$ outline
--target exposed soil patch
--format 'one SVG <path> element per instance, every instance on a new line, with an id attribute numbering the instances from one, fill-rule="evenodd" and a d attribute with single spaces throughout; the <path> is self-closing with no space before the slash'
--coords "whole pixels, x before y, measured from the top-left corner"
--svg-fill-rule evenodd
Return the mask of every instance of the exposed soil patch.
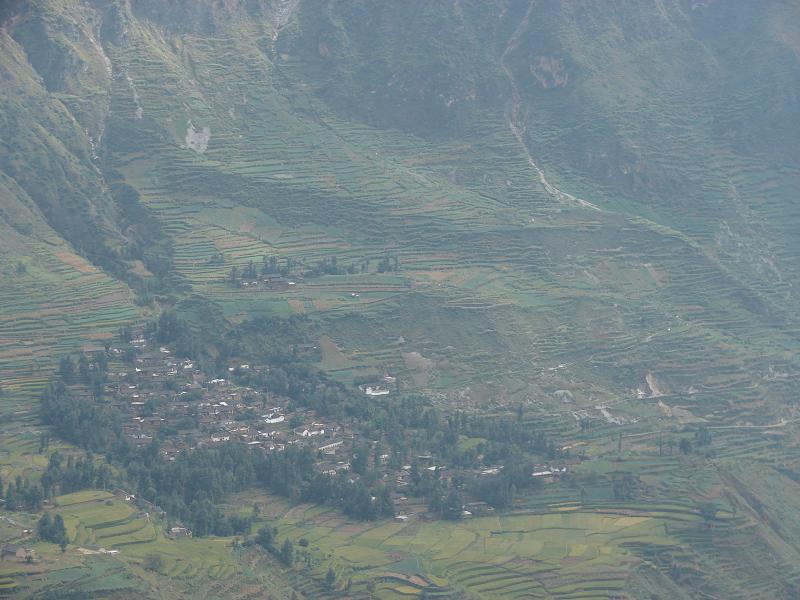
<path id="1" fill-rule="evenodd" d="M 56 253 L 55 255 L 61 262 L 70 266 L 82 273 L 95 273 L 96 271 L 94 267 L 83 258 L 70 252 L 64 251 Z"/>
<path id="2" fill-rule="evenodd" d="M 297 299 L 289 299 L 287 302 L 294 313 L 299 314 L 304 314 L 305 312 L 304 301 Z"/>
<path id="3" fill-rule="evenodd" d="M 418 352 L 403 352 L 402 356 L 416 386 L 426 386 L 432 373 L 434 364 L 433 360 L 425 357 Z"/>
<path id="4" fill-rule="evenodd" d="M 185 141 L 186 147 L 199 154 L 203 154 L 207 149 L 211 136 L 211 131 L 209 127 L 205 126 L 200 129 L 196 129 L 190 120 L 187 127 Z"/>
<path id="5" fill-rule="evenodd" d="M 531 73 L 540 85 L 545 89 L 563 87 L 567 85 L 569 81 L 569 75 L 563 61 L 559 58 L 543 56 L 536 56 L 530 68 Z"/>

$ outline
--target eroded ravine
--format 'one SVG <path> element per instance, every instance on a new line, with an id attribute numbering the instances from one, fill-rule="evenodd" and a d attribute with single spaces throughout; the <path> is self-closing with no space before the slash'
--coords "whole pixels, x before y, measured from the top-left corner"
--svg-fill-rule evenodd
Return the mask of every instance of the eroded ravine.
<path id="1" fill-rule="evenodd" d="M 543 170 L 534 159 L 525 141 L 525 127 L 524 120 L 521 116 L 522 108 L 521 96 L 519 92 L 519 87 L 512 70 L 507 63 L 507 56 L 517 45 L 521 37 L 527 29 L 532 11 L 536 0 L 531 0 L 524 16 L 510 38 L 500 58 L 500 65 L 510 83 L 511 91 L 510 103 L 506 113 L 506 119 L 512 133 L 517 140 L 526 156 L 529 163 L 535 172 L 539 181 L 546 191 L 559 202 L 576 203 L 584 207 L 599 211 L 599 207 L 594 204 L 563 191 L 548 181 Z"/>

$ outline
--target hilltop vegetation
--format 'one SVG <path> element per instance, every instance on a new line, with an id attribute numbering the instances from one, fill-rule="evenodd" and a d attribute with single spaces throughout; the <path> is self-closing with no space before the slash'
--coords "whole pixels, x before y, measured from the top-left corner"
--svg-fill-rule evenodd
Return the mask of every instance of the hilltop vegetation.
<path id="1" fill-rule="evenodd" d="M 414 558 L 433 595 L 599 597 L 650 592 L 678 598 L 706 583 L 722 597 L 792 597 L 798 551 L 795 488 L 798 473 L 794 381 L 798 373 L 800 130 L 800 11 L 789 1 L 639 0 L 622 3 L 509 0 L 404 1 L 348 0 L 13 0 L 0 4 L 0 409 L 17 436 L 34 435 L 39 398 L 60 358 L 170 310 L 187 325 L 168 341 L 180 355 L 193 355 L 208 376 L 222 372 L 234 359 L 258 356 L 270 365 L 292 363 L 299 345 L 313 348 L 292 375 L 309 382 L 297 395 L 317 412 L 389 373 L 397 382 L 392 397 L 420 396 L 443 420 L 458 411 L 539 432 L 594 465 L 535 500 L 522 493 L 507 507 L 536 515 L 495 517 L 503 524 L 365 525 L 352 530 L 318 507 L 301 523 L 289 507 L 269 522 L 297 542 L 313 528 L 310 594 L 324 596 L 328 567 L 334 566 L 335 587 L 388 598 L 419 595 L 426 584 L 397 578 Z M 194 575 L 206 568 L 221 582 L 237 569 L 257 573 L 262 556 L 216 550 L 207 559 L 161 564 L 164 573 Z M 157 577 L 143 567 L 145 555 L 163 542 L 159 527 L 125 516 L 120 535 L 146 534 L 133 566 L 137 578 Z M 1 474 L 37 478 L 47 467 L 46 455 L 27 451 L 21 466 L 13 438 Z M 718 503 L 711 532 L 703 530 L 702 502 Z M 479 444 L 485 433 L 461 431 L 453 444 Z M 570 504 L 558 535 L 539 537 Z M 70 539 L 92 538 L 65 516 Z M 494 558 L 480 565 L 478 545 L 488 541 Z M 70 441 L 104 453 L 110 442 L 86 444 L 75 436 Z M 767 482 L 782 491 L 769 499 L 759 498 Z M 407 535 L 414 542 L 408 556 L 399 554 Z M 764 571 L 731 567 L 771 563 Z M 379 569 L 370 551 L 385 552 Z M 737 542 L 720 552 L 726 534 Z M 244 495 L 254 476 L 234 490 Z"/>

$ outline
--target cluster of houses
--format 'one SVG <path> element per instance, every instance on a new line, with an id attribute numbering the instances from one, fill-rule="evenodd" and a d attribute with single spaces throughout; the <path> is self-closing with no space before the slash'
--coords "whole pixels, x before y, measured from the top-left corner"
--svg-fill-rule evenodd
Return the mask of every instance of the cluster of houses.
<path id="1" fill-rule="evenodd" d="M 552 483 L 558 478 L 567 473 L 567 466 L 563 465 L 562 466 L 546 465 L 534 465 L 534 469 L 531 476 L 540 480 L 544 483 Z M 578 462 L 573 459 L 571 459 L 567 462 Z"/>
<path id="2" fill-rule="evenodd" d="M 283 276 L 274 274 L 267 274 L 257 278 L 243 279 L 238 283 L 239 287 L 246 288 L 259 288 L 271 291 L 284 291 L 296 285 L 296 282 Z"/>
<path id="3" fill-rule="evenodd" d="M 230 366 L 228 377 L 207 377 L 193 361 L 174 356 L 169 348 L 152 344 L 141 335 L 128 342 L 134 353 L 124 347 L 84 349 L 88 359 L 96 361 L 98 352 L 107 352 L 108 368 L 105 399 L 126 416 L 122 431 L 137 445 L 147 445 L 162 431 L 168 434 L 160 436 L 160 450 L 168 460 L 174 460 L 181 453 L 199 446 L 238 442 L 265 452 L 280 452 L 292 445 L 310 447 L 317 455 L 317 471 L 332 475 L 350 471 L 354 448 L 356 422 L 352 420 L 321 419 L 312 411 L 298 410 L 288 398 L 236 383 L 242 380 L 237 375 L 245 371 L 262 372 L 267 366 L 240 364 Z M 383 480 L 396 490 L 395 501 L 400 513 L 412 479 L 412 465 L 390 464 L 388 453 L 373 457 L 374 467 L 382 472 Z M 419 455 L 414 468 L 447 484 L 454 474 L 445 465 L 437 464 L 432 455 Z M 367 396 L 387 396 L 396 388 L 396 380 L 388 375 L 377 382 L 360 387 Z M 566 466 L 561 465 L 537 465 L 531 475 L 543 482 L 551 482 L 566 473 Z M 494 509 L 485 503 L 471 502 L 463 507 L 463 517 L 491 514 Z M 470 474 L 477 477 L 492 477 L 500 474 L 502 466 L 483 466 Z M 177 529 L 169 534 L 179 538 L 187 533 Z M 410 518 L 410 514 L 398 514 L 400 520 Z"/>
<path id="4" fill-rule="evenodd" d="M 345 461 L 331 460 L 352 445 L 353 428 L 351 423 L 322 420 L 312 411 L 292 409 L 290 399 L 234 383 L 236 372 L 250 371 L 259 372 L 268 367 L 244 364 L 229 367 L 230 377 L 208 378 L 192 360 L 175 357 L 167 347 L 151 345 L 143 336 L 133 337 L 129 344 L 135 351 L 132 364 L 122 361 L 123 356 L 131 354 L 123 347 L 112 347 L 107 350 L 109 358 L 104 398 L 124 415 L 123 433 L 139 446 L 148 445 L 161 430 L 169 433 L 161 439 L 160 449 L 168 459 L 173 460 L 182 452 L 203 445 L 212 445 L 235 441 L 269 452 L 282 450 L 291 445 L 309 446 L 316 451 L 327 468 L 341 469 L 350 465 Z M 105 348 L 86 347 L 83 352 L 89 360 L 96 361 L 98 352 L 106 352 Z"/>
<path id="5" fill-rule="evenodd" d="M 104 398 L 129 418 L 123 423 L 123 432 L 137 445 L 148 445 L 162 428 L 171 433 L 161 444 L 162 452 L 172 460 L 181 452 L 204 444 L 217 444 L 236 441 L 268 451 L 280 451 L 291 445 L 309 446 L 318 452 L 326 471 L 349 469 L 349 462 L 332 460 L 337 454 L 346 456 L 353 439 L 353 423 L 329 421 L 322 422 L 312 411 L 290 410 L 290 400 L 247 386 L 238 385 L 233 381 L 236 372 L 249 371 L 260 372 L 268 367 L 240 363 L 229 368 L 230 378 L 208 378 L 192 360 L 175 357 L 167 347 L 150 344 L 142 335 L 130 339 L 129 345 L 135 352 L 132 364 L 123 363 L 122 358 L 127 353 L 124 347 L 85 346 L 84 353 L 89 361 L 96 361 L 99 353 L 107 353 L 110 357 Z M 374 384 L 360 386 L 365 395 L 375 397 L 389 395 L 395 389 L 396 379 L 387 375 Z M 298 352 L 314 351 L 316 347 L 310 344 L 308 349 L 299 348 Z M 269 282 L 278 281 L 270 275 Z"/>
<path id="6" fill-rule="evenodd" d="M 0 548 L 0 560 L 5 560 L 10 557 L 19 561 L 31 562 L 35 560 L 36 557 L 34 549 L 20 545 L 9 543 L 5 543 Z"/>

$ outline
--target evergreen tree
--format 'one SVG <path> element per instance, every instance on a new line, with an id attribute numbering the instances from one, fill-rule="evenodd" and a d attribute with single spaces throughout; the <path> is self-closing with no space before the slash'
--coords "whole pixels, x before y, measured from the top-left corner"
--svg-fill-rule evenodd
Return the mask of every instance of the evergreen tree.
<path id="1" fill-rule="evenodd" d="M 59 375 L 64 382 L 68 384 L 72 382 L 74 374 L 75 368 L 74 362 L 70 356 L 65 356 L 60 359 L 59 366 Z"/>
<path id="2" fill-rule="evenodd" d="M 329 591 L 333 589 L 336 582 L 337 577 L 335 572 L 330 565 L 326 573 L 325 582 L 326 586 Z"/>
<path id="3" fill-rule="evenodd" d="M 292 542 L 288 539 L 286 539 L 283 544 L 280 550 L 279 557 L 283 563 L 290 567 L 294 563 L 294 551 Z"/>
<path id="4" fill-rule="evenodd" d="M 258 531 L 256 539 L 256 543 L 264 548 L 270 550 L 273 546 L 274 540 L 274 536 L 273 532 L 271 528 L 267 526 L 262 526 Z"/>

